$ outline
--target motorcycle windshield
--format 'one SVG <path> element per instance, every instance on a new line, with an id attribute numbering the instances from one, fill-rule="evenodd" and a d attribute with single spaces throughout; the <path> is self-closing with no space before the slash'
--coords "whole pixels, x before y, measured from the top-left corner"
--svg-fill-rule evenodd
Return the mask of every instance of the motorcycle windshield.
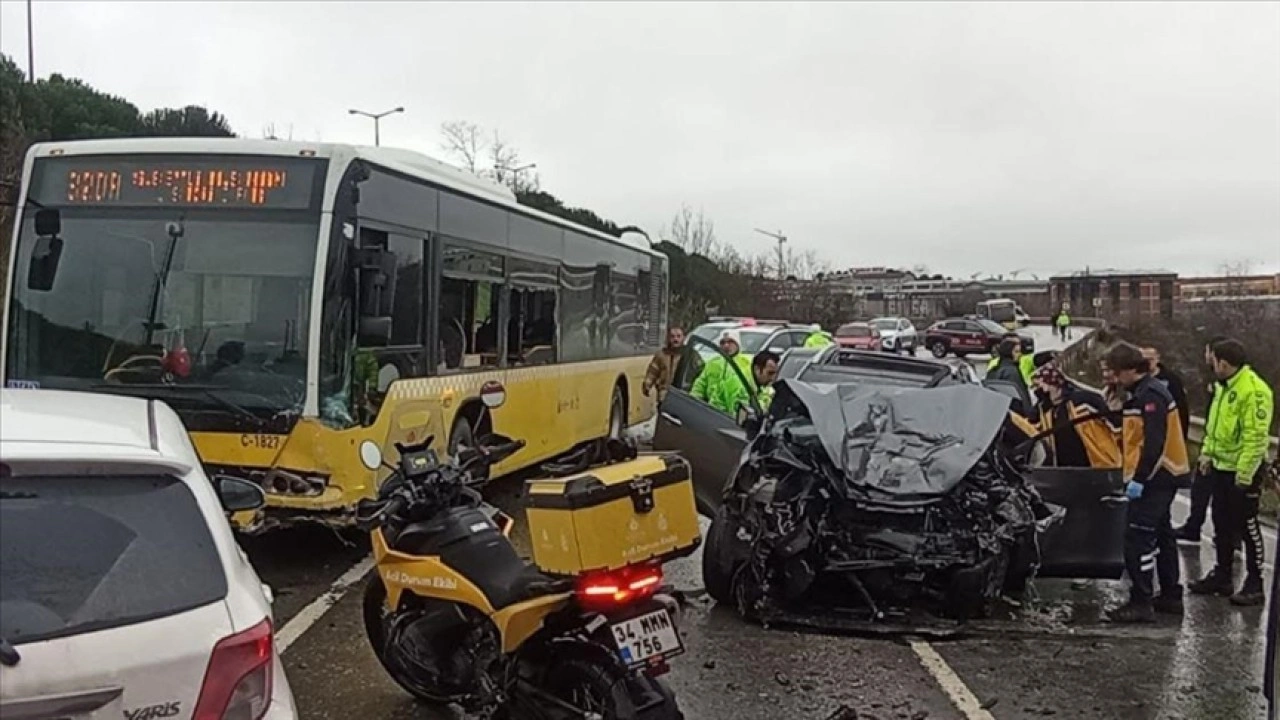
<path id="1" fill-rule="evenodd" d="M 977 385 L 900 389 L 843 384 L 814 384 L 793 380 L 779 381 L 771 411 L 774 418 L 800 415 L 809 418 L 831 463 L 843 473 L 845 487 L 837 489 L 847 497 L 915 503 L 941 497 L 958 485 L 992 443 L 1007 417 L 1009 399 Z"/>

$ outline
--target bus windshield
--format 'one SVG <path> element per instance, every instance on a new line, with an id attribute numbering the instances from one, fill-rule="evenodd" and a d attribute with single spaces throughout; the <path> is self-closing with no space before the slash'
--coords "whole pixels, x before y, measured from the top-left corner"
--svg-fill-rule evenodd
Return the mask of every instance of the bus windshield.
<path id="1" fill-rule="evenodd" d="M 36 238 L 31 213 L 26 213 L 17 244 L 8 332 L 7 379 L 11 386 L 109 391 L 157 397 L 173 405 L 193 430 L 230 427 L 261 430 L 300 413 L 304 402 L 310 303 L 319 222 L 262 211 L 239 211 L 229 218 L 227 211 L 156 209 L 126 211 L 97 208 L 63 209 L 60 235 L 64 244 L 51 289 L 32 288 L 27 273 Z"/>

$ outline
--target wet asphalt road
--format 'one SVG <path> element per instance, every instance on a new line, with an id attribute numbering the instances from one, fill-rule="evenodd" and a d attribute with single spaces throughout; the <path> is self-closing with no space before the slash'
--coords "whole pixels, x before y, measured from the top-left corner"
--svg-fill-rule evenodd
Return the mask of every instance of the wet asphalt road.
<path id="1" fill-rule="evenodd" d="M 962 713 L 936 678 L 904 638 L 830 636 L 749 625 L 704 598 L 695 599 L 681 618 L 687 654 L 673 661 L 669 679 L 689 720 L 825 720 L 848 708 L 843 717 L 917 720 L 921 718 L 1112 718 L 1139 720 L 1252 720 L 1265 716 L 1261 691 L 1264 609 L 1239 609 L 1220 598 L 1188 597 L 1186 618 L 1133 629 L 1116 629 L 1100 621 L 1101 609 L 1123 599 L 1123 583 L 1039 581 L 1034 587 L 1037 598 L 981 624 L 960 639 L 929 642 L 983 709 Z M 284 663 L 303 718 L 307 720 L 365 718 L 429 720 L 454 716 L 417 705 L 387 678 L 368 648 L 360 617 L 361 582 L 324 613 L 284 652 Z M 357 536 L 342 537 L 328 530 L 303 529 L 242 541 L 262 578 L 276 590 L 276 627 L 284 627 L 365 554 L 368 546 Z M 1202 575 L 1212 562 L 1212 542 L 1181 548 L 1184 578 Z M 667 566 L 677 587 L 696 592 L 701 584 L 697 556 Z M 519 517 L 516 483 L 498 482 L 492 499 Z M 1186 513 L 1185 502 L 1174 506 L 1178 520 Z M 1268 554 L 1275 536 L 1267 534 Z M 517 531 L 517 545 L 528 547 Z"/>

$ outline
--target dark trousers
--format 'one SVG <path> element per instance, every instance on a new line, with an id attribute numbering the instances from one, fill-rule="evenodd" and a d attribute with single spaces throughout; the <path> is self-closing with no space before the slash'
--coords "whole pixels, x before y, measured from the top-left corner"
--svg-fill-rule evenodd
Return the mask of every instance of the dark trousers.
<path id="1" fill-rule="evenodd" d="M 1124 554 L 1126 571 L 1131 580 L 1130 601 L 1149 601 L 1153 596 L 1153 571 L 1158 577 L 1162 594 L 1176 595 L 1181 593 L 1179 558 L 1176 539 L 1171 523 L 1171 506 L 1176 491 L 1171 480 L 1163 479 L 1147 486 L 1142 496 L 1128 504 Z"/>
<path id="2" fill-rule="evenodd" d="M 1197 470 L 1194 476 L 1190 493 L 1191 508 L 1184 526 L 1187 530 L 1199 537 L 1208 513 L 1210 502 L 1213 495 L 1213 483 L 1208 473 L 1202 473 Z"/>
<path id="3" fill-rule="evenodd" d="M 1242 488 L 1235 484 L 1235 472 L 1227 472 L 1214 469 L 1210 473 L 1213 493 L 1212 506 L 1215 531 L 1215 545 L 1218 569 L 1230 576 L 1234 566 L 1234 553 L 1243 540 L 1245 548 L 1246 568 L 1250 577 L 1262 578 L 1263 551 L 1263 540 L 1258 518 L 1260 493 L 1260 483 L 1257 477 L 1250 488 Z"/>

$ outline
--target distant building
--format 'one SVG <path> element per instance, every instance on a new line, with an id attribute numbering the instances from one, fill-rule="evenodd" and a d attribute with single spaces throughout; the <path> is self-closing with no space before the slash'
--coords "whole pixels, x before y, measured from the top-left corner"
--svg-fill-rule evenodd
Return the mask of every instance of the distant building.
<path id="1" fill-rule="evenodd" d="M 903 284 L 917 279 L 913 272 L 905 270 L 881 267 L 864 267 L 830 272 L 823 276 L 823 281 L 829 283 L 838 291 L 850 292 L 858 296 L 877 296 L 901 291 Z"/>
<path id="2" fill-rule="evenodd" d="M 1174 302 L 1178 279 L 1176 272 L 1161 270 L 1144 270 L 1089 269 L 1049 278 L 1052 308 L 1060 308 L 1064 303 L 1069 304 L 1071 314 L 1084 317 L 1155 316 L 1171 318 L 1174 312 Z"/>
<path id="3" fill-rule="evenodd" d="M 985 296 L 992 299 L 1003 298 L 1015 301 L 1025 312 L 1034 317 L 1046 317 L 1052 313 L 1049 281 L 1036 278 L 1018 279 L 991 278 L 977 281 L 977 286 Z"/>
<path id="4" fill-rule="evenodd" d="M 1272 275 L 1192 277 L 1178 279 L 1178 294 L 1181 299 L 1188 300 L 1200 298 L 1223 297 L 1270 296 L 1280 295 L 1280 273 Z"/>

